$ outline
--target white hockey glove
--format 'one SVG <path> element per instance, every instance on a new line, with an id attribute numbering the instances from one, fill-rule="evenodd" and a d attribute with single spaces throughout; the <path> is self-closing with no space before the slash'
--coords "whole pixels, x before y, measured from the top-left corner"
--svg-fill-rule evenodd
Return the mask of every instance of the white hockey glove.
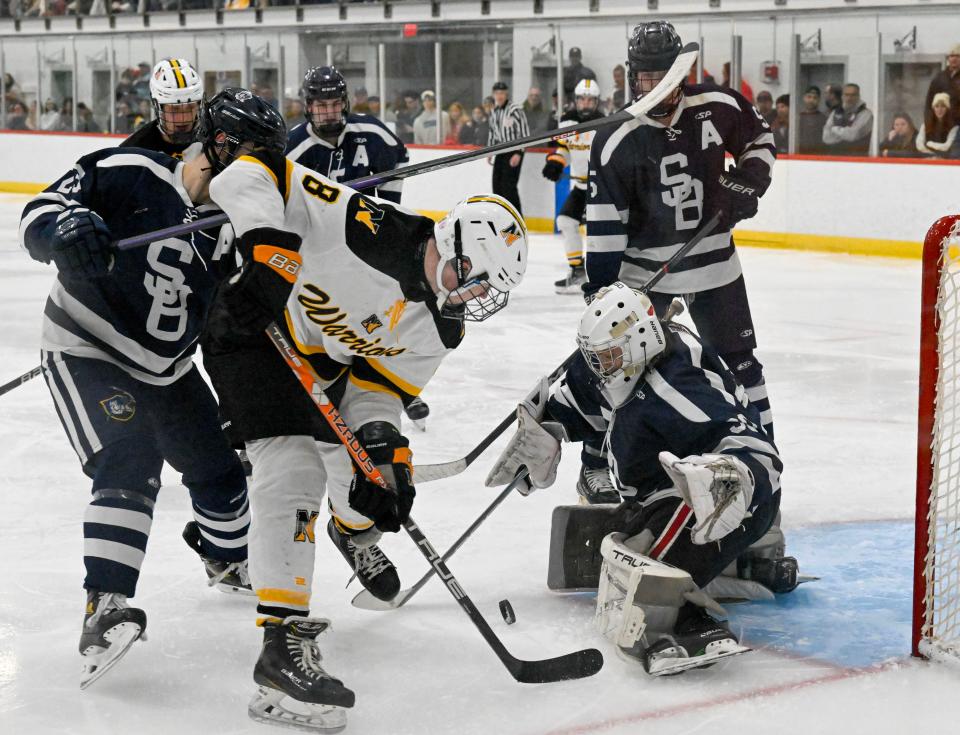
<path id="1" fill-rule="evenodd" d="M 526 496 L 537 488 L 546 488 L 554 483 L 561 454 L 561 441 L 566 438 L 562 425 L 556 422 L 542 422 L 549 394 L 549 384 L 542 378 L 536 389 L 517 407 L 518 429 L 494 465 L 485 481 L 487 488 L 509 484 L 523 465 L 529 470 L 528 483 L 524 483 L 517 489 Z"/>
<path id="2" fill-rule="evenodd" d="M 743 462 L 733 456 L 716 454 L 693 455 L 680 459 L 668 452 L 660 452 L 659 457 L 660 462 L 688 505 L 692 508 L 697 522 L 691 533 L 693 543 L 701 545 L 719 540 L 737 528 L 745 517 L 751 501 L 755 486 L 752 474 Z"/>

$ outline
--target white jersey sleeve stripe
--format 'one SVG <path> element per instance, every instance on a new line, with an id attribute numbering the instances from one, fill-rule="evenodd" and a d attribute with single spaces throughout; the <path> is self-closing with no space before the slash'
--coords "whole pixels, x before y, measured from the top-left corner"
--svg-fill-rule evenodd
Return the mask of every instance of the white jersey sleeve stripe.
<path id="1" fill-rule="evenodd" d="M 763 149 L 756 149 L 752 150 L 749 150 L 742 155 L 738 161 L 738 164 L 742 164 L 749 159 L 755 158 L 760 160 L 765 163 L 768 167 L 772 168 L 775 162 L 775 158 L 770 151 Z"/>
<path id="2" fill-rule="evenodd" d="M 626 221 L 621 214 L 613 204 L 587 204 L 586 209 L 586 215 L 588 219 L 596 220 L 611 219 L 619 219 L 624 222 Z"/>
<path id="3" fill-rule="evenodd" d="M 686 107 L 691 107 L 714 102 L 726 104 L 734 108 L 739 112 L 741 109 L 736 99 L 732 96 L 726 93 L 718 91 L 712 91 L 684 97 L 684 102 Z"/>
<path id="4" fill-rule="evenodd" d="M 655 368 L 651 368 L 647 374 L 646 381 L 652 390 L 663 400 L 682 416 L 688 420 L 697 423 L 706 423 L 710 421 L 710 417 L 692 402 L 671 386 Z"/>
<path id="5" fill-rule="evenodd" d="M 624 251 L 627 245 L 627 234 L 621 235 L 598 235 L 588 236 L 586 242 L 586 247 L 588 251 L 595 252 L 620 252 Z"/>

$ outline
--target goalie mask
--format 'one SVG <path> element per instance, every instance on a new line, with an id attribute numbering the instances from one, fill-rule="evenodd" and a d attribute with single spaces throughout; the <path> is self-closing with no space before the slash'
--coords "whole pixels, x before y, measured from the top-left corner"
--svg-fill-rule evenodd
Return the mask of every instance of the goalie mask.
<path id="1" fill-rule="evenodd" d="M 652 91 L 663 78 L 681 52 L 682 42 L 672 25 L 664 21 L 653 21 L 639 24 L 634 28 L 628 46 L 627 75 L 634 101 L 640 100 L 644 96 Z M 662 118 L 671 116 L 682 99 L 682 83 L 667 97 L 648 112 L 647 116 L 653 118 Z"/>
<path id="2" fill-rule="evenodd" d="M 483 321 L 506 306 L 510 291 L 521 282 L 527 265 L 528 237 L 524 220 L 509 202 L 493 193 L 472 196 L 458 204 L 433 228 L 440 257 L 436 273 L 439 310 L 443 316 L 471 321 Z M 456 275 L 456 286 L 448 289 L 444 284 L 443 273 L 449 263 Z"/>
<path id="3" fill-rule="evenodd" d="M 192 142 L 199 121 L 201 104 L 203 97 L 203 87 L 199 75 L 189 62 L 181 58 L 166 58 L 157 63 L 152 72 L 149 85 L 151 99 L 158 125 L 165 138 L 175 145 L 186 145 Z"/>
<path id="4" fill-rule="evenodd" d="M 620 282 L 615 283 L 600 290 L 582 315 L 578 329 L 577 343 L 590 369 L 608 386 L 620 380 L 628 381 L 643 374 L 652 361 L 666 349 L 665 333 L 649 298 Z"/>
<path id="5" fill-rule="evenodd" d="M 286 125 L 279 113 L 263 99 L 242 88 L 226 88 L 211 99 L 204 107 L 198 131 L 197 139 L 202 142 L 204 153 L 213 168 L 214 174 L 219 173 L 239 155 L 244 144 L 251 144 L 253 149 L 258 148 L 270 150 L 282 155 L 286 145 Z"/>

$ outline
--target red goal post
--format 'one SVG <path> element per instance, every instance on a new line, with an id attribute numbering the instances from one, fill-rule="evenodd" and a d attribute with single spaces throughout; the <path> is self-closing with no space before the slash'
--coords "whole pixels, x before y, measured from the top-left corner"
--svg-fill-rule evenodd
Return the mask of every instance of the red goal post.
<path id="1" fill-rule="evenodd" d="M 960 214 L 941 217 L 930 227 L 924 241 L 922 274 L 915 547 L 914 600 L 912 646 L 913 654 L 960 664 Z"/>

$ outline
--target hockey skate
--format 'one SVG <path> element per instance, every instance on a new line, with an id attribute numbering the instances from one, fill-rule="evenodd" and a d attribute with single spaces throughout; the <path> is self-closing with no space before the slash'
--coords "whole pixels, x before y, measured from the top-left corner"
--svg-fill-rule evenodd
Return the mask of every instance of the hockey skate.
<path id="1" fill-rule="evenodd" d="M 704 608 L 688 603 L 680 611 L 673 633 L 663 635 L 642 653 L 641 662 L 648 673 L 653 676 L 675 675 L 693 668 L 707 668 L 721 659 L 748 652 L 749 648 L 741 645 L 734 634 L 726 626 L 709 615 Z"/>
<path id="2" fill-rule="evenodd" d="M 619 504 L 621 499 L 609 476 L 609 472 L 606 467 L 598 468 L 592 468 L 582 465 L 576 488 L 578 493 L 581 497 L 581 503 L 592 504 Z"/>
<path id="3" fill-rule="evenodd" d="M 404 411 L 413 424 L 421 431 L 426 431 L 426 425 L 425 421 L 430 412 L 429 406 L 418 396 L 411 401 L 408 405 L 404 407 Z"/>
<path id="4" fill-rule="evenodd" d="M 264 637 L 262 650 L 254 669 L 254 679 L 259 689 L 248 705 L 248 715 L 256 721 L 314 732 L 335 733 L 346 727 L 346 708 L 353 707 L 355 700 L 355 694 L 321 667 L 322 658 L 316 638 L 330 626 L 330 620 L 293 616 L 285 619 L 282 623 L 264 622 Z"/>
<path id="5" fill-rule="evenodd" d="M 561 294 L 582 295 L 581 285 L 586 282 L 585 266 L 571 266 L 567 276 L 559 280 L 554 283 L 556 293 Z"/>
<path id="6" fill-rule="evenodd" d="M 249 578 L 247 560 L 236 562 L 227 562 L 211 558 L 202 552 L 200 528 L 196 521 L 192 521 L 187 523 L 183 531 L 182 536 L 187 545 L 199 555 L 204 565 L 208 579 L 208 586 L 214 587 L 226 593 L 233 594 L 254 595 Z"/>
<path id="7" fill-rule="evenodd" d="M 81 689 L 85 689 L 111 669 L 127 652 L 135 641 L 146 638 L 146 616 L 144 610 L 129 607 L 125 595 L 88 590 L 86 611 L 79 646 L 83 662 L 80 684 Z"/>
<path id="8" fill-rule="evenodd" d="M 379 538 L 379 534 L 372 529 L 355 535 L 342 534 L 336 526 L 335 521 L 331 518 L 327 525 L 328 535 L 354 571 L 364 587 L 380 600 L 387 601 L 391 600 L 400 592 L 400 581 L 395 566 L 375 543 Z"/>

